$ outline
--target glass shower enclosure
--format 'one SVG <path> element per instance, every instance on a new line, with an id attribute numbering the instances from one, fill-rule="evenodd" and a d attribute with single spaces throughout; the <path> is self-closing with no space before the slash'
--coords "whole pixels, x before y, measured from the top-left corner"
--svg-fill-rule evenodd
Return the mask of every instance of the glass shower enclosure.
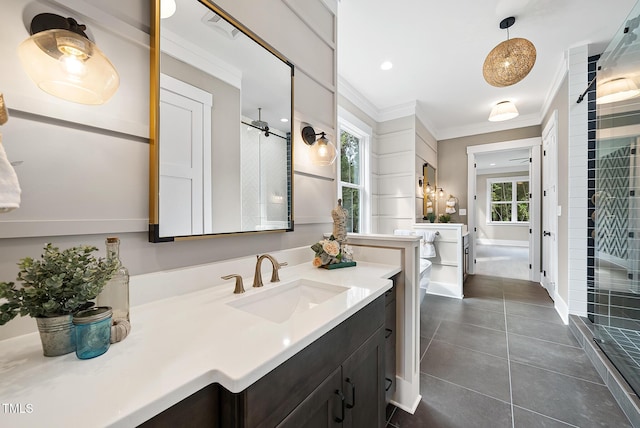
<path id="1" fill-rule="evenodd" d="M 640 39 L 640 8 L 638 3 L 597 62 L 595 101 L 595 153 L 589 167 L 590 186 L 589 193 L 589 206 L 591 230 L 593 241 L 593 283 L 589 318 L 593 321 L 595 341 L 627 381 L 636 393 L 640 392 L 640 98 Z"/>

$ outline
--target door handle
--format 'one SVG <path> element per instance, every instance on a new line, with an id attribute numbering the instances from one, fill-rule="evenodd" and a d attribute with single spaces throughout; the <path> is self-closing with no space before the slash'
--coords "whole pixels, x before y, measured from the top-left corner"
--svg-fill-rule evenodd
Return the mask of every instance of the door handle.
<path id="1" fill-rule="evenodd" d="M 551 236 L 551 232 L 545 231 L 543 231 L 543 236 Z"/>

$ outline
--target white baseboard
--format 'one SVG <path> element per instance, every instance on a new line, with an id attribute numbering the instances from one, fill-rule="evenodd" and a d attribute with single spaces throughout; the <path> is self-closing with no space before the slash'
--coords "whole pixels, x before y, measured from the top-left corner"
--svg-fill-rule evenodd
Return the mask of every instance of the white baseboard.
<path id="1" fill-rule="evenodd" d="M 567 304 L 558 293 L 556 290 L 554 298 L 554 305 L 555 309 L 561 318 L 564 324 L 567 325 L 569 324 L 569 308 Z"/>
<path id="2" fill-rule="evenodd" d="M 499 245 L 504 246 L 525 247 L 529 247 L 529 241 L 510 240 L 488 239 L 479 239 L 475 242 L 480 245 Z"/>

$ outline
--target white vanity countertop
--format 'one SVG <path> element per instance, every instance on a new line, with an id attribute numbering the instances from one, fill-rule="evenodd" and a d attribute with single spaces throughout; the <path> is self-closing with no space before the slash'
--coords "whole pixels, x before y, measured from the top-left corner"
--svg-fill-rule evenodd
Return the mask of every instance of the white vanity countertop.
<path id="1" fill-rule="evenodd" d="M 74 353 L 52 358 L 43 357 L 38 333 L 34 333 L 0 341 L 0 426 L 23 427 L 58 426 L 136 426 L 211 383 L 218 383 L 234 393 L 241 391 L 381 295 L 393 285 L 388 278 L 401 271 L 399 266 L 358 262 L 358 267 L 330 270 L 313 268 L 310 263 L 280 269 L 281 283 L 269 283 L 269 276 L 265 275 L 263 289 L 251 288 L 252 278 L 244 278 L 246 294 L 233 295 L 233 281 L 204 290 L 161 300 L 131 308 L 132 332 L 123 342 L 112 345 L 106 354 L 90 360 L 78 360 Z M 300 278 L 349 287 L 348 291 L 338 294 L 320 305 L 278 324 L 234 308 L 225 303 L 255 294 Z"/>

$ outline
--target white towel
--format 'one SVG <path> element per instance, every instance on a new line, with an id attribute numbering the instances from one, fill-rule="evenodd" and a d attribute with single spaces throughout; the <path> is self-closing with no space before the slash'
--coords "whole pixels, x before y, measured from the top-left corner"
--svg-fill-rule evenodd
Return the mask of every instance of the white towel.
<path id="1" fill-rule="evenodd" d="M 436 236 L 436 232 L 432 231 L 428 231 L 424 230 L 426 231 L 422 231 L 423 237 L 420 254 L 420 258 L 432 258 L 436 257 L 436 249 L 434 243 Z"/>
<path id="2" fill-rule="evenodd" d="M 21 191 L 16 173 L 13 167 L 8 160 L 3 146 L 2 145 L 2 137 L 0 133 L 0 213 L 5 213 L 20 207 L 20 197 Z"/>

